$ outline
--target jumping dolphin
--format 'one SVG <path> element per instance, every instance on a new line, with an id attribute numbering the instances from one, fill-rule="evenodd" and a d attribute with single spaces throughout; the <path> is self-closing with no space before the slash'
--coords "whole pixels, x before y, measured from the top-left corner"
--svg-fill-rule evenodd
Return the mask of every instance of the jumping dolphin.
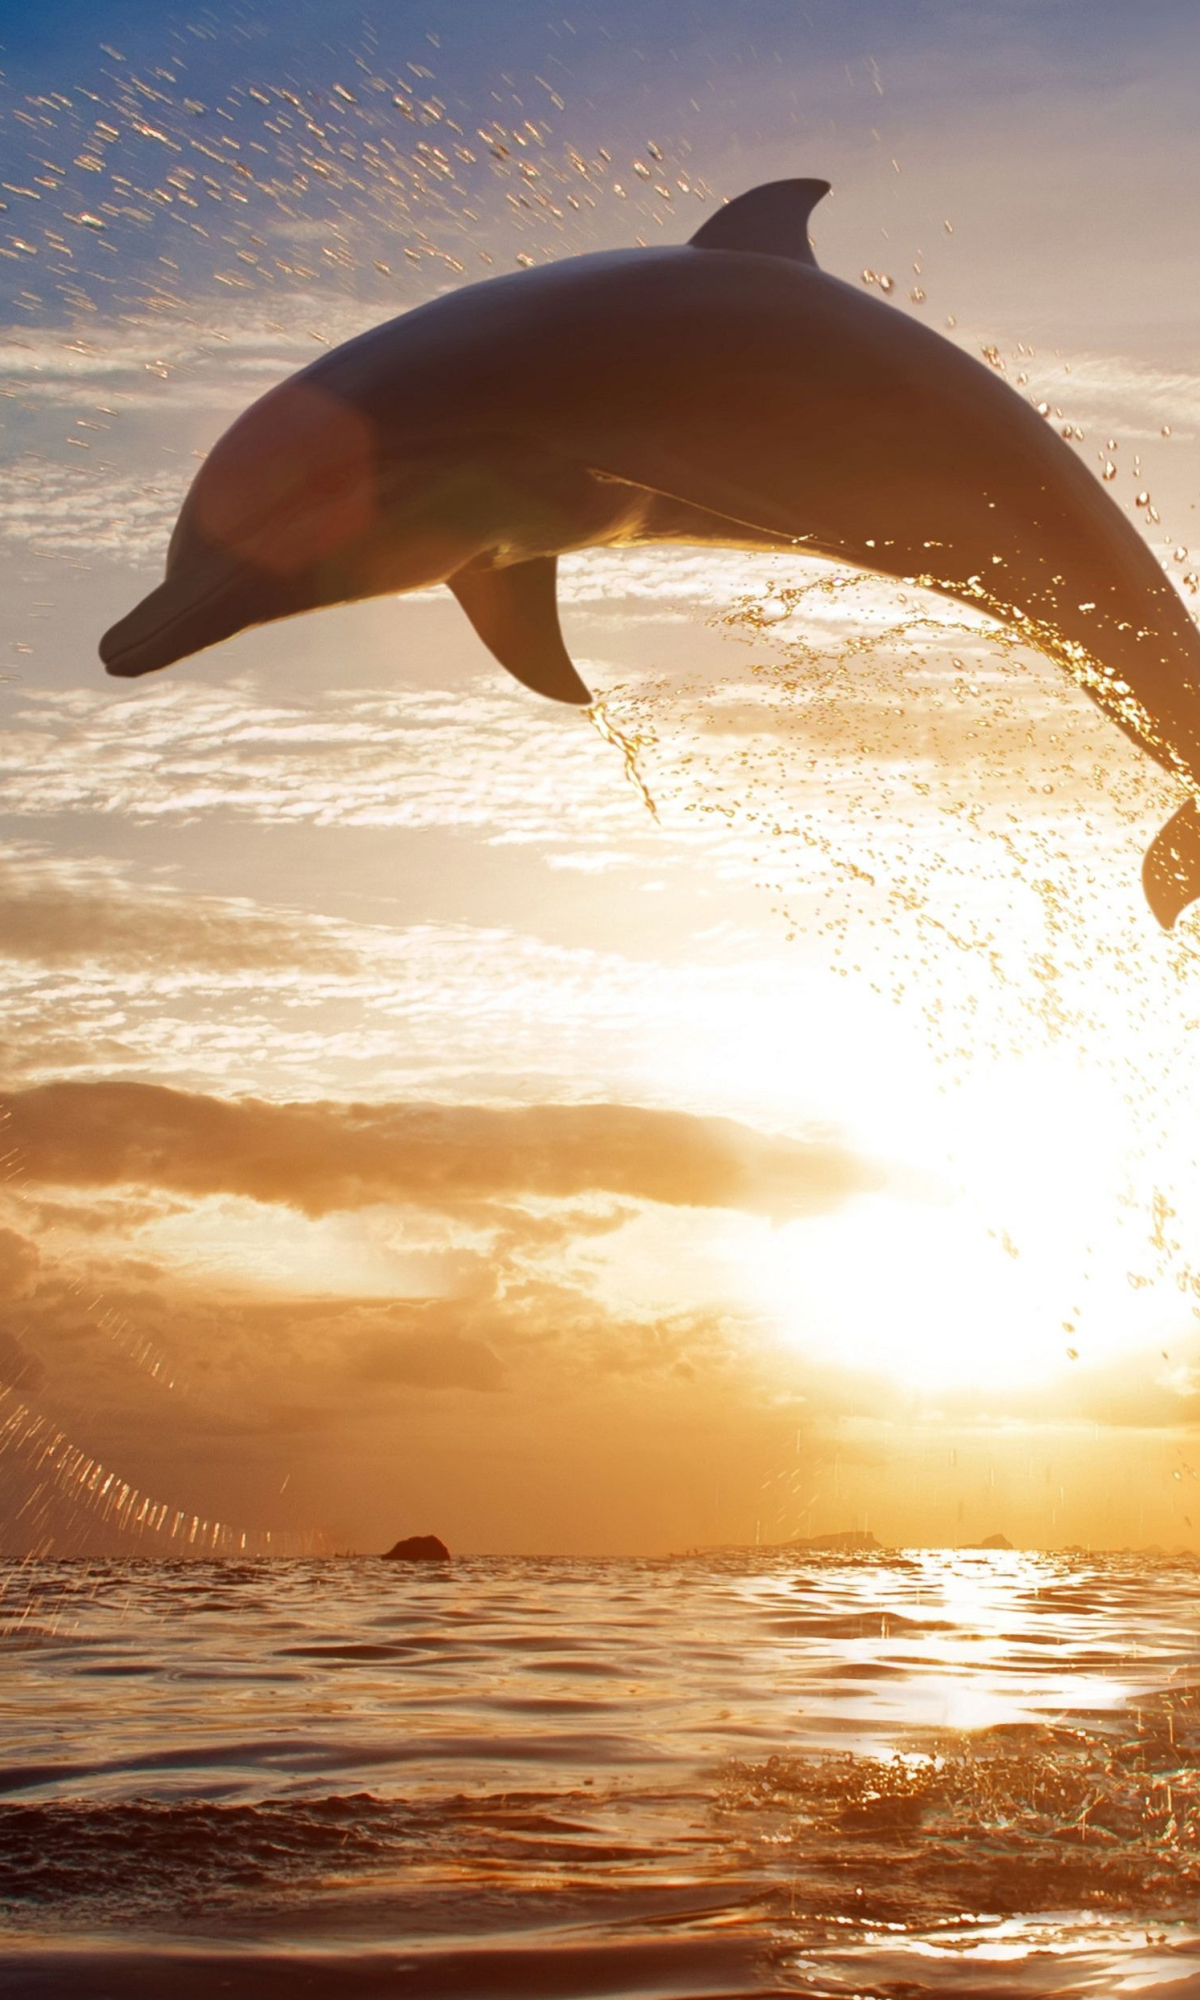
<path id="1" fill-rule="evenodd" d="M 593 254 L 490 279 L 436 299 L 340 346 L 262 397 L 221 437 L 194 479 L 170 541 L 165 580 L 104 636 L 99 651 L 110 673 L 130 677 L 158 669 L 246 628 L 318 607 L 446 582 L 495 658 L 531 689 L 569 703 L 591 700 L 562 642 L 555 593 L 557 555 L 588 546 L 663 542 L 794 549 L 927 586 L 989 614 L 1066 666 L 1117 724 L 1188 785 L 1189 797 L 1147 850 L 1142 876 L 1152 911 L 1166 928 L 1200 891 L 1200 635 L 1141 535 L 1062 439 L 999 375 L 914 319 L 816 267 L 807 221 L 827 182 L 788 179 L 758 187 L 717 210 L 685 245 Z"/>

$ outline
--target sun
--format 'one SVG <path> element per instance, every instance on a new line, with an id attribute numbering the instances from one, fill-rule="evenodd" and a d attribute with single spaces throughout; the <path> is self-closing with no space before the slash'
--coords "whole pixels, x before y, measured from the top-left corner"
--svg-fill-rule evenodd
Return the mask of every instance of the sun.
<path id="1" fill-rule="evenodd" d="M 895 1185 L 858 1199 L 836 1214 L 763 1229 L 745 1266 L 745 1290 L 783 1346 L 834 1366 L 867 1372 L 925 1394 L 1030 1390 L 1165 1338 L 1187 1311 L 1148 1255 L 1145 1208 L 1128 1193 L 1136 1167 L 1128 1109 L 1119 1093 L 1068 1060 L 1045 1058 L 997 1064 L 939 1107 L 907 1185 L 898 1170 Z"/>
<path id="2" fill-rule="evenodd" d="M 1063 1342 L 1054 1340 L 1031 1283 L 1018 1263 L 958 1205 L 931 1205 L 879 1197 L 859 1202 L 842 1216 L 825 1220 L 819 1229 L 808 1223 L 785 1225 L 766 1240 L 752 1282 L 757 1301 L 783 1344 L 840 1367 L 882 1376 L 919 1391 L 988 1390 L 1033 1384 L 1059 1373 L 1064 1361 Z"/>

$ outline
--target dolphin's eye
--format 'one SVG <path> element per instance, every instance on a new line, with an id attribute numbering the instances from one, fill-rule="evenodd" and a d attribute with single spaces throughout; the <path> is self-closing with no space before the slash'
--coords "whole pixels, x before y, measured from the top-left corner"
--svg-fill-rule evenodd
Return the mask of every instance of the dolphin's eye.
<path id="1" fill-rule="evenodd" d="M 357 410 L 302 378 L 270 393 L 233 426 L 204 465 L 193 490 L 190 509 L 196 529 L 207 543 L 274 572 L 294 572 L 330 554 L 368 527 L 376 508 L 376 456 L 371 428 Z"/>

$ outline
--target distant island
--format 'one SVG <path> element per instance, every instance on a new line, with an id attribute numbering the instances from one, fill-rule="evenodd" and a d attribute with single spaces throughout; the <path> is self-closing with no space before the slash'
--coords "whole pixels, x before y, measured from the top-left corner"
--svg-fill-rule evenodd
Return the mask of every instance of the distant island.
<path id="1" fill-rule="evenodd" d="M 422 1563 L 450 1563 L 451 1557 L 448 1549 L 437 1535 L 420 1535 L 401 1539 L 382 1555 L 382 1560 Z"/>
<path id="2" fill-rule="evenodd" d="M 808 1554 L 865 1555 L 890 1553 L 892 1545 L 882 1544 L 871 1530 L 863 1528 L 842 1530 L 806 1537 L 795 1537 L 776 1543 L 702 1545 L 686 1552 L 693 1555 L 758 1553 L 763 1554 Z M 964 1552 L 1013 1552 L 1015 1545 L 1002 1532 L 995 1532 L 981 1540 L 963 1544 L 932 1544 L 926 1546 L 952 1549 L 957 1548 Z M 1067 1550 L 1063 1553 L 1083 1553 L 1083 1550 Z"/>

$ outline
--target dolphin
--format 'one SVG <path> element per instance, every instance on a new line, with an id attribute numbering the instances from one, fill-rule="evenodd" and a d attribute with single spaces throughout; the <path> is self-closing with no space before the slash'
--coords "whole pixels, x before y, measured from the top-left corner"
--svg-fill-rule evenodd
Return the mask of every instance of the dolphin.
<path id="1" fill-rule="evenodd" d="M 589 546 L 669 542 L 796 550 L 926 586 L 990 615 L 1064 665 L 1112 719 L 1188 787 L 1188 797 L 1147 850 L 1142 877 L 1150 907 L 1166 929 L 1200 892 L 1200 634 L 1142 536 L 1064 441 L 998 373 L 893 306 L 819 269 L 808 234 L 809 215 L 829 183 L 798 178 L 761 185 L 717 209 L 684 245 L 590 254 L 485 280 L 437 298 L 347 342 L 264 395 L 223 434 L 197 473 L 170 539 L 164 581 L 102 638 L 99 652 L 110 674 L 134 677 L 166 666 L 251 626 L 338 603 L 447 583 L 487 648 L 526 687 L 568 704 L 591 701 L 563 643 L 556 603 L 557 556 Z"/>

